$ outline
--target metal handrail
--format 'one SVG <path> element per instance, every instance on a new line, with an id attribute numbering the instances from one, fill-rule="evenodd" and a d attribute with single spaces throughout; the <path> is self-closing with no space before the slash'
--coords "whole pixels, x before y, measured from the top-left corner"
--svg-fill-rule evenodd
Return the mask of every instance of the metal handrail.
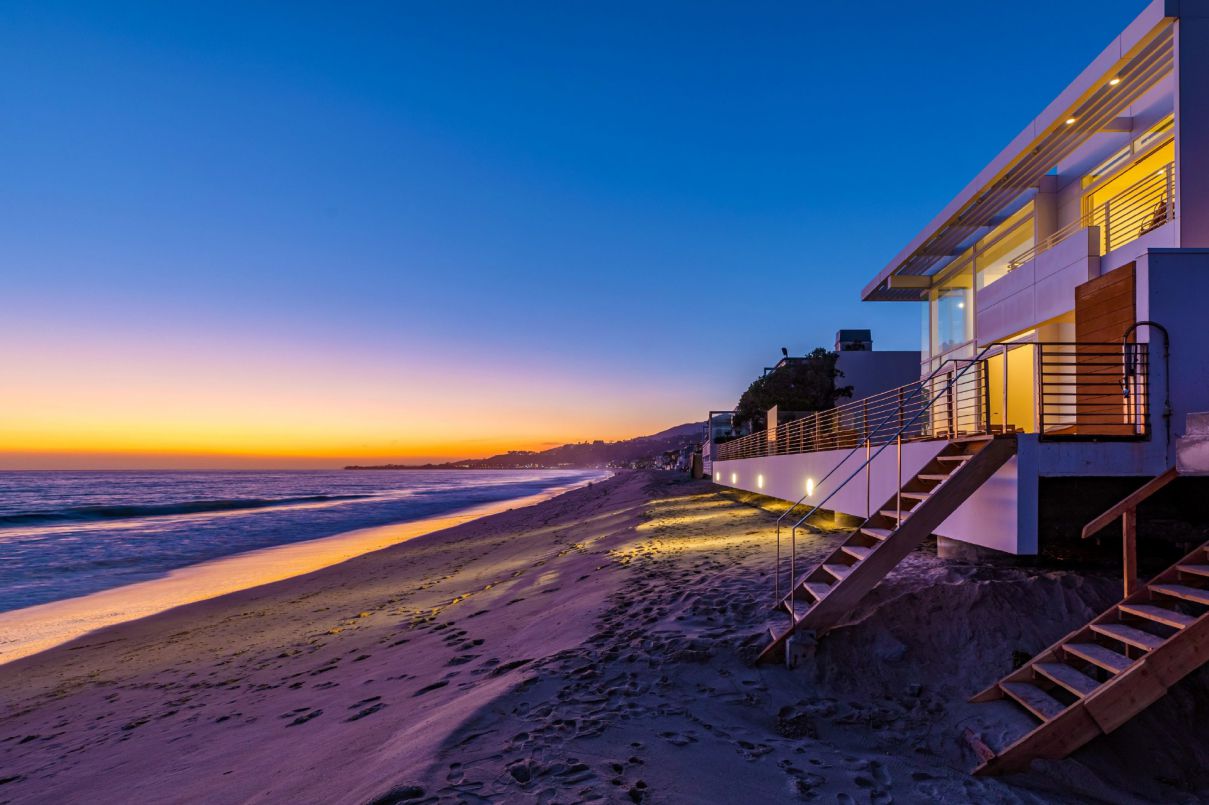
<path id="1" fill-rule="evenodd" d="M 796 576 L 796 531 L 825 504 L 875 460 L 892 443 L 888 441 L 882 445 L 833 490 L 821 501 L 795 523 L 791 530 L 790 563 L 790 590 L 791 604 L 794 599 Z M 942 390 L 938 393 L 912 417 L 911 421 L 902 426 L 895 435 L 895 441 L 901 446 L 901 435 L 911 428 L 925 412 L 930 411 L 935 402 L 949 392 L 960 377 L 966 373 L 972 366 L 978 365 L 991 350 L 1001 345 L 995 343 L 987 346 L 971 359 L 951 359 L 968 361 L 967 365 L 956 372 Z M 780 569 L 778 561 L 777 572 L 779 593 L 779 581 Z M 780 601 L 779 594 L 776 600 Z"/>
<path id="2" fill-rule="evenodd" d="M 892 409 L 871 429 L 866 429 L 865 435 L 857 445 L 853 446 L 847 455 L 828 471 L 818 483 L 820 487 L 858 450 L 870 444 L 873 437 L 892 416 L 902 414 L 901 400 L 903 399 L 902 390 L 915 387 L 922 388 L 945 370 L 949 363 L 954 363 L 964 359 L 948 358 L 941 362 L 931 374 L 921 380 L 895 388 L 882 394 L 897 394 L 900 402 L 898 409 Z M 774 596 L 779 600 L 781 528 L 782 521 L 801 504 L 813 492 L 807 491 L 779 516 L 776 522 L 776 571 L 774 575 Z"/>

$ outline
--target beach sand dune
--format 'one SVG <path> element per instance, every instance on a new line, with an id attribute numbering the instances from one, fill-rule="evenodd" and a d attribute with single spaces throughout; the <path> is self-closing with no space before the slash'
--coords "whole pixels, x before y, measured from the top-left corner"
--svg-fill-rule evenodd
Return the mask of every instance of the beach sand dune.
<path id="1" fill-rule="evenodd" d="M 914 554 L 795 670 L 751 664 L 768 612 L 774 515 L 677 475 L 626 473 L 535 506 L 504 512 L 303 576 L 121 624 L 0 668 L 0 801 L 29 802 L 708 802 L 794 801 L 887 802 L 1195 801 L 1209 793 L 1207 674 L 1195 674 L 1136 720 L 1063 762 L 1037 764 L 1030 773 L 997 780 L 969 777 L 975 758 L 961 736 L 967 726 L 995 745 L 1028 723 L 1008 705 L 969 705 L 966 698 L 1011 668 L 1013 652 L 1033 652 L 1088 618 L 1116 595 L 1113 579 L 946 563 L 923 551 Z M 805 536 L 805 555 L 819 557 L 841 534 L 822 530 Z"/>

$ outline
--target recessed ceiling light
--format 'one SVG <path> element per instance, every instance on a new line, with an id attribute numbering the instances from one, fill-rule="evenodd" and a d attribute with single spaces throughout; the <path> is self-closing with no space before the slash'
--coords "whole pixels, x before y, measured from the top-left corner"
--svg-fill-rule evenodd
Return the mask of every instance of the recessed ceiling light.
<path id="1" fill-rule="evenodd" d="M 1110 86 L 1115 86 L 1119 84 L 1121 80 L 1119 77 L 1114 77 L 1108 82 Z"/>
<path id="2" fill-rule="evenodd" d="M 1073 117 L 1069 118 L 1065 121 L 1066 126 L 1067 125 L 1072 125 L 1076 122 L 1076 118 Z"/>

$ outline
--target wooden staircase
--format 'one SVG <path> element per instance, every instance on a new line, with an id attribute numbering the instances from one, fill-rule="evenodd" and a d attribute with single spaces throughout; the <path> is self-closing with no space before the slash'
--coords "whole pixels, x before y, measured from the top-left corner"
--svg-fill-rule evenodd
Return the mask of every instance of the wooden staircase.
<path id="1" fill-rule="evenodd" d="M 997 774 L 1025 769 L 1033 758 L 1061 759 L 1099 735 L 1110 733 L 1162 696 L 1176 682 L 1209 661 L 1209 541 L 1095 619 L 1043 651 L 1031 661 L 970 700 L 977 703 L 1008 697 L 1038 720 L 1038 726 L 974 769 L 976 774 Z"/>
<path id="2" fill-rule="evenodd" d="M 918 546 L 1017 451 L 1015 436 L 987 436 L 954 440 L 857 529 L 822 562 L 794 582 L 789 593 L 778 603 L 791 619 L 783 629 L 770 629 L 771 641 L 758 657 L 757 662 L 770 660 L 780 656 L 789 637 L 799 630 L 813 630 L 819 635 L 832 627 L 897 564 Z"/>

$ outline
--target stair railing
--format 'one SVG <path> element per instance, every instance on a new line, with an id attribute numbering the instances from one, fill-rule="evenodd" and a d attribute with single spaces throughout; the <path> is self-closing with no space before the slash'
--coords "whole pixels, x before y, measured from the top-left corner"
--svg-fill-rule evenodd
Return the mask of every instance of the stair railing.
<path id="1" fill-rule="evenodd" d="M 965 366 L 954 372 L 944 387 L 925 404 L 883 444 L 873 452 L 846 478 L 796 522 L 791 528 L 789 594 L 791 605 L 796 599 L 796 531 L 801 527 L 842 489 L 863 471 L 868 471 L 875 459 L 892 443 L 897 446 L 899 471 L 901 477 L 901 449 L 903 434 L 909 432 L 924 414 L 930 412 L 937 401 L 948 396 L 962 377 L 971 367 L 982 364 L 985 358 L 999 344 L 991 344 L 982 349 L 973 359 L 949 359 L 954 363 L 965 362 Z M 956 431 L 956 405 L 950 405 L 946 414 L 952 421 L 954 435 Z M 858 448 L 854 448 L 831 472 L 844 464 Z M 939 369 L 920 383 L 921 387 L 939 373 Z M 779 584 L 780 570 L 778 537 L 778 559 L 777 574 Z M 986 418 L 989 432 L 989 410 L 982 413 Z M 901 516 L 901 496 L 898 503 Z M 901 492 L 901 478 L 899 484 Z"/>
<path id="2" fill-rule="evenodd" d="M 897 407 L 890 408 L 871 430 L 866 426 L 864 435 L 835 466 L 830 469 L 813 487 L 819 488 L 859 450 L 865 448 L 867 460 L 863 466 L 867 466 L 875 456 L 870 455 L 873 440 L 893 418 L 897 418 L 899 427 L 886 443 L 892 440 L 897 440 L 899 447 L 898 471 L 901 485 L 901 444 L 902 434 L 910 429 L 918 419 L 920 414 L 930 406 L 924 406 L 911 421 L 904 424 L 903 416 L 906 409 L 906 389 L 911 388 L 910 395 L 920 394 L 939 376 L 952 370 L 948 365 L 962 359 L 950 359 L 943 362 L 928 376 L 898 389 Z M 774 600 L 780 602 L 781 554 L 781 531 L 783 521 L 813 494 L 813 489 L 806 492 L 778 517 L 776 524 L 776 560 L 774 578 Z M 793 556 L 791 550 L 790 585 L 795 581 Z M 812 514 L 813 510 L 793 526 L 795 530 Z M 981 359 L 981 355 L 974 359 L 967 359 L 975 362 Z M 955 412 L 951 410 L 947 416 L 956 416 Z M 947 387 L 937 397 L 946 393 Z M 898 504 L 901 511 L 901 496 Z M 823 502 L 831 498 L 830 494 Z"/>
<path id="3" fill-rule="evenodd" d="M 1139 505 L 1178 477 L 1177 468 L 1171 467 L 1130 494 L 1086 525 L 1083 529 L 1081 535 L 1084 540 L 1095 535 L 1120 516 L 1122 525 L 1123 581 L 1125 599 L 1138 590 L 1139 582 L 1136 544 L 1137 524 L 1137 509 Z"/>

